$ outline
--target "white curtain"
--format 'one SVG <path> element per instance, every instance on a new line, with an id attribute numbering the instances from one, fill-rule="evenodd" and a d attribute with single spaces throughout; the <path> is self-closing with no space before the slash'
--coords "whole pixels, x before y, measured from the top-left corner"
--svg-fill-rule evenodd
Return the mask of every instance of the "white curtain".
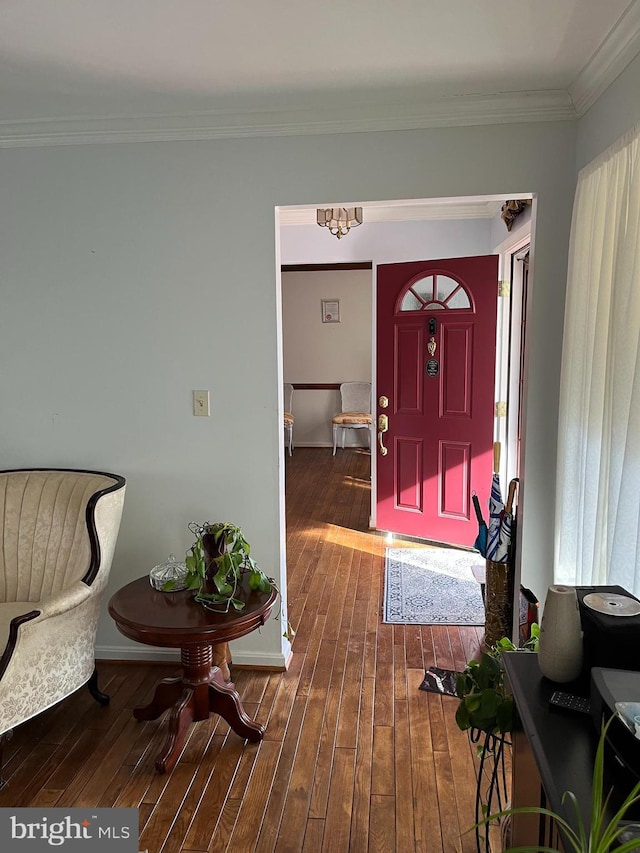
<path id="1" fill-rule="evenodd" d="M 639 124 L 579 173 L 571 232 L 562 362 L 556 495 L 555 582 L 576 585 L 618 585 L 640 596 L 640 128 Z"/>

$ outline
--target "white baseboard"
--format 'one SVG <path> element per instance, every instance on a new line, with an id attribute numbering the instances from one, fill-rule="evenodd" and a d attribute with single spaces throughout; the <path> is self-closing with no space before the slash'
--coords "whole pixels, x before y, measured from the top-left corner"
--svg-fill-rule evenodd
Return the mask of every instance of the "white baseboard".
<path id="1" fill-rule="evenodd" d="M 103 646 L 96 646 L 95 653 L 96 660 L 138 661 L 143 662 L 147 661 L 172 663 L 180 661 L 180 651 L 177 649 L 147 646 L 134 647 L 130 646 Z M 285 670 L 287 662 L 282 653 L 267 653 L 236 650 L 232 648 L 232 655 L 233 663 L 239 666 L 243 666 L 277 670 Z"/>
<path id="2" fill-rule="evenodd" d="M 171 648 L 144 646 L 137 647 L 127 646 L 99 646 L 97 645 L 95 649 L 95 659 L 100 660 L 135 661 L 155 661 L 180 662 L 180 650 Z"/>
<path id="3" fill-rule="evenodd" d="M 281 671 L 286 670 L 288 662 L 282 653 L 266 653 L 254 651 L 248 651 L 244 652 L 234 649 L 232 645 L 231 653 L 233 665 L 269 669 Z"/>
<path id="4" fill-rule="evenodd" d="M 333 444 L 330 442 L 313 442 L 303 441 L 294 443 L 294 454 L 296 447 L 304 448 L 302 447 L 311 448 L 333 448 Z M 347 443 L 344 449 L 348 449 L 359 448 L 368 449 L 368 444 Z M 338 450 L 342 449 L 339 445 Z"/>
<path id="5" fill-rule="evenodd" d="M 303 447 L 310 448 L 314 447 L 325 448 L 332 448 L 332 443 L 322 442 L 314 442 L 305 441 L 301 442 L 296 442 L 294 446 L 294 453 L 297 446 L 298 447 Z"/>

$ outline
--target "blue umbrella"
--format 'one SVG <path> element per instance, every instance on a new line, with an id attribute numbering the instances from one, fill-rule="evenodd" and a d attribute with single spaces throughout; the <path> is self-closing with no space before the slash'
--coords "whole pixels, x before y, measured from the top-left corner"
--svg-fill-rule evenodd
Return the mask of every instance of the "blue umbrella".
<path id="1" fill-rule="evenodd" d="M 478 524 L 478 533 L 473 547 L 478 550 L 482 557 L 486 557 L 488 534 L 488 529 L 482 513 L 479 500 L 477 494 L 473 493 L 472 500 Z"/>
<path id="2" fill-rule="evenodd" d="M 504 508 L 499 477 L 500 451 L 500 442 L 494 442 L 494 462 L 493 473 L 489 503 L 489 514 L 488 537 L 486 553 L 486 558 L 495 562 L 506 562 L 508 555 L 508 549 L 505 549 L 501 541 L 501 524 Z"/>
<path id="3" fill-rule="evenodd" d="M 489 514 L 488 537 L 486 555 L 487 559 L 497 562 L 505 562 L 508 555 L 501 538 L 501 521 L 504 510 L 498 474 L 494 474 L 492 481 L 491 493 L 489 501 Z"/>
<path id="4" fill-rule="evenodd" d="M 506 506 L 502 505 L 502 501 L 498 482 L 496 491 L 492 486 L 492 494 L 490 500 L 490 513 L 489 540 L 487 548 L 487 558 L 496 562 L 509 562 L 511 555 L 511 546 L 513 530 L 513 506 L 518 479 L 514 478 L 510 482 Z"/>

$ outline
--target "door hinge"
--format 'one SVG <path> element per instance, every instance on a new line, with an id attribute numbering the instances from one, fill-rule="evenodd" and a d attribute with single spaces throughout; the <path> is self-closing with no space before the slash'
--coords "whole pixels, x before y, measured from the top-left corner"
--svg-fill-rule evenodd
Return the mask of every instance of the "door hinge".
<path id="1" fill-rule="evenodd" d="M 495 417 L 505 417 L 507 414 L 507 404 L 505 401 L 495 402 Z"/>
<path id="2" fill-rule="evenodd" d="M 498 297 L 510 297 L 510 281 L 502 280 L 498 282 Z"/>

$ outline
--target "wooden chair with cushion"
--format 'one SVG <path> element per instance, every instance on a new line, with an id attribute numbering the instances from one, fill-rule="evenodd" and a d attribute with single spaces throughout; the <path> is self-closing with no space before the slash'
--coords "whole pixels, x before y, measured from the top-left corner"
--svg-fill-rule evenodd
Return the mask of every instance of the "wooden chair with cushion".
<path id="1" fill-rule="evenodd" d="M 284 393 L 284 432 L 290 457 L 292 455 L 293 445 L 293 428 L 295 420 L 292 411 L 292 403 L 294 388 L 292 384 L 285 382 L 283 387 Z"/>
<path id="2" fill-rule="evenodd" d="M 371 403 L 371 384 L 364 382 L 347 382 L 340 385 L 341 402 L 341 412 L 336 414 L 332 419 L 333 427 L 333 456 L 336 452 L 338 429 L 342 430 L 341 436 L 342 440 L 341 446 L 344 450 L 345 431 L 352 429 L 367 429 L 369 446 L 371 449 L 371 432 L 372 426 Z"/>
<path id="3" fill-rule="evenodd" d="M 110 700 L 98 690 L 94 656 L 95 638 L 102 597 L 107 583 L 119 528 L 125 492 L 125 480 L 118 475 L 89 471 L 49 469 L 0 470 L 0 787 L 2 782 L 2 751 L 14 727 L 32 718 L 87 684 L 93 696 L 103 705 Z"/>

